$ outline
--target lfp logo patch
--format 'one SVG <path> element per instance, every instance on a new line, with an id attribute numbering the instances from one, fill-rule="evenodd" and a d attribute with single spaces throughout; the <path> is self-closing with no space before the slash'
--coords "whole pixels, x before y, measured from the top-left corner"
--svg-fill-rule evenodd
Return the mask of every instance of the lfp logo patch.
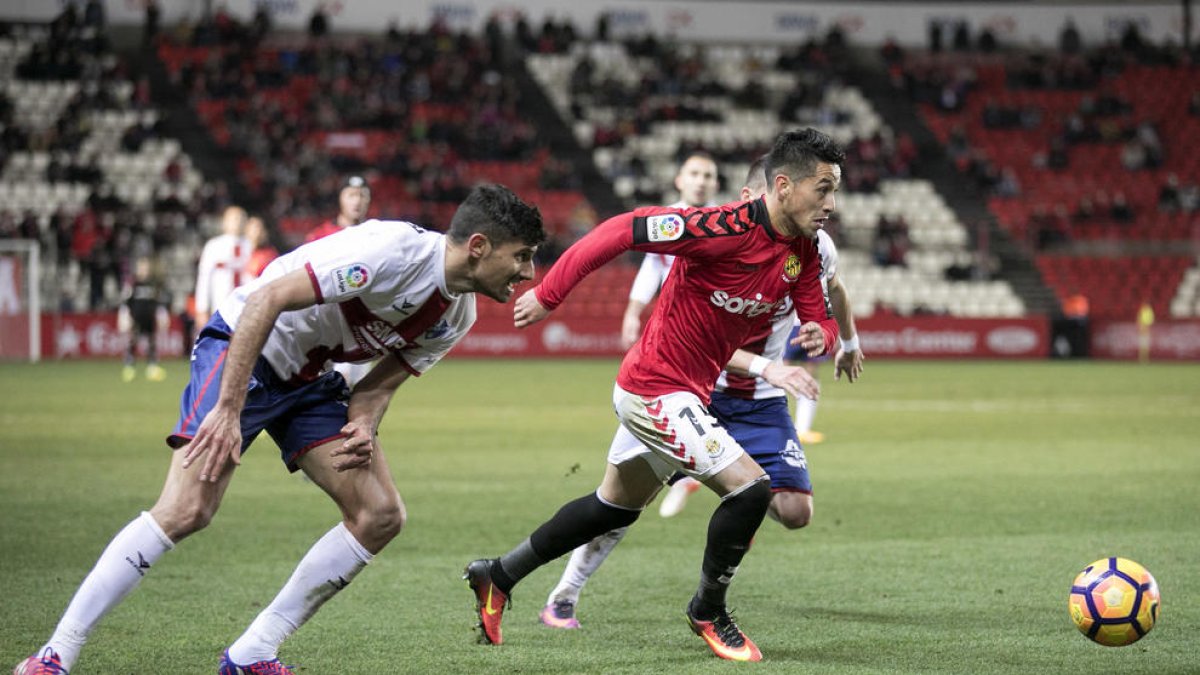
<path id="1" fill-rule="evenodd" d="M 646 221 L 648 241 L 653 242 L 660 242 L 678 240 L 684 232 L 684 221 L 681 215 L 675 214 L 666 214 L 647 217 Z"/>
<path id="2" fill-rule="evenodd" d="M 366 264 L 356 263 L 343 268 L 335 270 L 334 275 L 335 285 L 338 292 L 343 293 L 354 291 L 365 287 L 369 282 L 372 274 Z"/>
<path id="3" fill-rule="evenodd" d="M 798 278 L 802 269 L 802 264 L 799 257 L 792 253 L 786 260 L 783 271 L 783 279 L 789 282 L 795 282 Z"/>

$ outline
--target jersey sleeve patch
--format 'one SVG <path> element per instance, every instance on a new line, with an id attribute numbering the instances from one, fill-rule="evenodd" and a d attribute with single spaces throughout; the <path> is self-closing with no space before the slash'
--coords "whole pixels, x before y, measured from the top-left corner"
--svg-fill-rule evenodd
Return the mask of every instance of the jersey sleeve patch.
<path id="1" fill-rule="evenodd" d="M 332 271 L 334 285 L 337 295 L 353 293 L 366 287 L 371 281 L 374 275 L 369 266 L 363 263 L 353 263 L 346 266 L 338 268 Z"/>
<path id="2" fill-rule="evenodd" d="M 646 237 L 649 242 L 662 242 L 678 240 L 686 230 L 683 216 L 672 213 L 646 217 L 645 219 Z"/>

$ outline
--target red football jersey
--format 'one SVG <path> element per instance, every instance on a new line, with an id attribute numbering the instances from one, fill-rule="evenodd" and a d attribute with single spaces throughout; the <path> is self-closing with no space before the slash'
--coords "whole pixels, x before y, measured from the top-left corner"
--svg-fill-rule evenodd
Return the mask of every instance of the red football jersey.
<path id="1" fill-rule="evenodd" d="M 332 219 L 324 222 L 309 232 L 305 239 L 305 243 L 309 243 L 341 231 L 345 228 Z"/>
<path id="2" fill-rule="evenodd" d="M 716 379 L 736 349 L 754 336 L 767 334 L 772 316 L 790 297 L 802 322 L 818 321 L 824 334 L 826 352 L 837 340 L 837 327 L 820 281 L 820 260 L 815 239 L 782 237 L 771 225 L 763 198 L 713 207 L 682 209 L 659 207 L 643 208 L 606 220 L 565 252 L 536 289 L 536 297 L 545 308 L 554 310 L 581 279 L 627 249 L 678 256 L 640 339 L 625 355 L 616 383 L 630 393 L 653 396 L 688 390 L 707 403 Z"/>

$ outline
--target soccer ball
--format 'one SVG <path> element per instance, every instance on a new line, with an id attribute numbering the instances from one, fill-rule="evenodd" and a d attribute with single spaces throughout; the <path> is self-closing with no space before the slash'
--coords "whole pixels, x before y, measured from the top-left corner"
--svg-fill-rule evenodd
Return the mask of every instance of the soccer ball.
<path id="1" fill-rule="evenodd" d="M 1155 578 L 1141 565 L 1125 558 L 1111 557 L 1091 563 L 1077 576 L 1070 591 L 1069 604 L 1070 616 L 1079 630 L 1090 639 L 1104 646 L 1124 646 L 1134 643 L 1151 630 L 1157 619 L 1160 601 L 1160 593 Z"/>

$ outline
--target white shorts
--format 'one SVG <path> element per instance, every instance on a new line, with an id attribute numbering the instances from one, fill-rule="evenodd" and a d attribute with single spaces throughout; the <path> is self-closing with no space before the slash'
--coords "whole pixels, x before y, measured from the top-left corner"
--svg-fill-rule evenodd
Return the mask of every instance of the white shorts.
<path id="1" fill-rule="evenodd" d="M 618 465 L 638 457 L 645 459 L 659 477 L 664 481 L 678 470 L 699 480 L 705 480 L 738 460 L 745 451 L 710 414 L 698 397 L 688 392 L 676 392 L 656 397 L 644 397 L 629 393 L 615 385 L 613 393 L 613 406 L 621 423 L 610 447 L 608 458 L 609 463 Z"/>

